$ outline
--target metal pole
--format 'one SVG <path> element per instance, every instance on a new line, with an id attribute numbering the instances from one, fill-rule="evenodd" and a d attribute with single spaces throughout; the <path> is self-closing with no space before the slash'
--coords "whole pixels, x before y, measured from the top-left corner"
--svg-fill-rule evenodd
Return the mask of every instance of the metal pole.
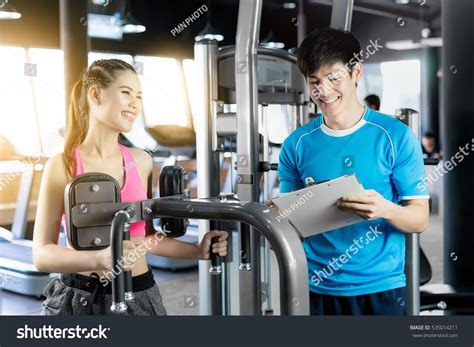
<path id="1" fill-rule="evenodd" d="M 330 25 L 332 28 L 345 30 L 350 31 L 352 18 L 354 0 L 334 0 L 332 8 L 331 20 Z"/>
<path id="2" fill-rule="evenodd" d="M 34 180 L 35 170 L 34 165 L 27 165 L 22 173 L 21 177 L 20 186 L 18 192 L 15 212 L 12 224 L 12 235 L 13 239 L 18 240 L 25 239 L 26 232 L 28 221 L 28 212 L 32 189 Z"/>
<path id="3" fill-rule="evenodd" d="M 299 0 L 298 5 L 297 26 L 297 47 L 299 47 L 305 38 L 307 34 L 307 24 L 305 10 L 305 0 Z"/>
<path id="4" fill-rule="evenodd" d="M 257 106 L 258 102 L 257 77 L 257 46 L 259 35 L 262 0 L 241 0 L 239 6 L 236 40 L 235 63 L 236 85 L 237 121 L 237 171 L 238 193 L 240 201 L 258 201 L 259 189 L 258 185 L 259 181 L 258 163 L 259 147 Z M 250 233 L 252 256 L 252 271 L 240 271 L 240 315 L 261 315 L 260 252 L 260 241 L 258 233 L 250 227 Z M 241 233 L 241 238 L 246 235 Z"/>
<path id="5" fill-rule="evenodd" d="M 268 312 L 272 310 L 271 297 L 271 274 L 270 251 L 270 247 L 269 243 L 266 239 L 264 242 L 263 269 L 263 275 L 266 292 L 266 309 Z M 262 111 L 261 113 L 262 117 L 263 133 L 262 139 L 263 143 L 263 161 L 269 162 L 269 153 L 270 151 L 268 133 L 268 118 L 267 107 L 262 107 Z M 270 184 L 270 172 L 266 171 L 263 175 L 263 196 L 264 202 L 271 198 L 271 190 L 272 188 Z"/>
<path id="6" fill-rule="evenodd" d="M 420 235 L 416 233 L 406 235 L 406 265 L 405 269 L 407 280 L 407 298 L 408 302 L 407 307 L 407 311 L 408 315 L 419 315 L 420 311 L 420 292 L 419 288 L 420 278 Z"/>
<path id="7" fill-rule="evenodd" d="M 61 47 L 64 53 L 65 90 L 66 105 L 69 105 L 69 98 L 73 86 L 79 78 L 81 73 L 88 65 L 88 54 L 90 46 L 90 41 L 87 32 L 87 1 L 79 0 L 60 0 L 60 39 Z"/>
<path id="8" fill-rule="evenodd" d="M 438 56 L 438 49 L 433 47 L 422 49 L 421 80 L 421 107 L 420 118 L 422 119 L 421 124 L 421 133 L 423 134 L 430 130 L 434 132 L 437 140 L 437 146 L 439 146 L 440 133 L 439 100 L 440 96 L 439 93 L 439 80 L 437 76 L 438 67 L 440 66 Z"/>
<path id="9" fill-rule="evenodd" d="M 237 220 L 252 226 L 260 238 L 260 233 L 268 240 L 277 257 L 280 276 L 280 302 L 282 315 L 309 315 L 309 296 L 307 260 L 299 234 L 286 219 L 278 221 L 276 212 L 271 208 L 262 204 L 254 202 L 243 203 L 239 202 L 222 202 L 217 199 L 184 199 L 172 197 L 153 199 L 151 207 L 152 213 L 155 217 L 188 218 L 222 220 Z"/>
<path id="10" fill-rule="evenodd" d="M 194 54 L 197 74 L 197 84 L 201 87 L 195 92 L 199 93 L 199 103 L 194 116 L 194 122 L 196 137 L 197 173 L 198 186 L 197 193 L 198 198 L 206 198 L 219 195 L 219 157 L 218 152 L 212 151 L 211 135 L 212 133 L 212 122 L 211 118 L 212 110 L 212 101 L 217 99 L 217 42 L 213 40 L 203 40 L 195 44 Z M 210 265 L 208 261 L 199 261 L 199 279 L 200 315 L 208 315 L 212 314 L 212 310 L 213 288 L 216 292 L 216 281 L 211 281 L 209 271 Z M 210 223 L 207 219 L 198 221 L 199 235 L 199 240 L 202 240 L 204 234 L 210 230 Z"/>
<path id="11" fill-rule="evenodd" d="M 407 290 L 408 308 L 407 313 L 410 315 L 420 315 L 420 239 L 420 235 L 416 233 L 406 235 L 406 262 Z M 408 125 L 417 136 L 420 141 L 421 124 L 418 112 L 413 114 L 407 114 Z"/>
<path id="12" fill-rule="evenodd" d="M 419 288 L 420 280 L 420 235 L 416 233 L 405 234 L 405 245 L 406 249 L 405 262 L 406 287 L 408 304 L 407 302 L 407 313 L 410 315 L 419 315 L 420 311 L 420 292 Z M 409 109 L 397 109 L 395 112 L 397 118 L 408 126 L 414 133 L 419 140 L 420 136 L 421 127 L 419 115 L 415 110 Z"/>

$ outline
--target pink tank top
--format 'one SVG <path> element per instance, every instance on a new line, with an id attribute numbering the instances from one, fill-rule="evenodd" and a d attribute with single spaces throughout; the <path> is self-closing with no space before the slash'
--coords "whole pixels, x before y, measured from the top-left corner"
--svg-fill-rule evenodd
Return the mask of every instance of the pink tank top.
<path id="1" fill-rule="evenodd" d="M 121 189 L 121 202 L 127 202 L 145 200 L 147 199 L 147 194 L 144 188 L 137 170 L 136 164 L 132 154 L 125 146 L 119 144 L 119 146 L 123 156 L 125 177 L 123 186 Z M 74 177 L 84 173 L 83 162 L 79 146 L 77 146 L 74 151 Z M 130 228 L 130 236 L 145 236 L 145 221 L 139 222 L 131 223 Z M 63 213 L 63 220 L 65 218 Z"/>

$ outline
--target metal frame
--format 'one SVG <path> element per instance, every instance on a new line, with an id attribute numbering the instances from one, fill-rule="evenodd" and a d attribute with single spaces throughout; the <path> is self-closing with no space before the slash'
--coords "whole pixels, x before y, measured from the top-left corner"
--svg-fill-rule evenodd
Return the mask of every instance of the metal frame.
<path id="1" fill-rule="evenodd" d="M 405 258 L 406 262 L 405 266 L 407 297 L 408 302 L 407 311 L 409 315 L 420 315 L 420 235 L 416 233 L 405 234 L 406 238 L 406 254 Z M 419 140 L 420 135 L 420 129 L 419 114 L 417 111 L 410 109 L 397 109 L 395 112 L 396 118 L 407 125 L 414 132 Z"/>
<path id="2" fill-rule="evenodd" d="M 219 153 L 213 150 L 212 142 L 213 127 L 215 122 L 212 121 L 212 101 L 217 99 L 217 42 L 212 40 L 206 40 L 195 43 L 195 58 L 198 74 L 197 78 L 201 87 L 197 90 L 199 99 L 203 101 L 196 110 L 194 121 L 196 136 L 197 174 L 198 185 L 197 198 L 205 198 L 218 195 L 220 190 L 219 183 Z M 218 314 L 212 311 L 212 301 L 213 295 L 218 289 L 216 286 L 216 281 L 211 281 L 209 274 L 210 267 L 208 262 L 199 261 L 199 277 L 200 315 Z M 199 235 L 199 240 L 202 240 L 204 234 L 210 230 L 210 221 L 204 220 L 198 221 Z"/>
<path id="3" fill-rule="evenodd" d="M 406 263 L 405 270 L 407 281 L 407 298 L 408 302 L 407 311 L 408 315 L 420 315 L 420 235 L 416 233 L 406 234 Z"/>
<path id="4" fill-rule="evenodd" d="M 307 266 L 306 257 L 299 234 L 287 220 L 278 221 L 276 211 L 269 207 L 255 202 L 240 202 L 216 198 L 202 199 L 188 199 L 175 196 L 141 201 L 137 209 L 137 202 L 131 202 L 129 207 L 135 211 L 135 216 L 142 220 L 147 220 L 159 217 L 178 218 L 193 218 L 211 220 L 229 220 L 240 221 L 252 226 L 259 237 L 260 233 L 268 240 L 277 257 L 280 273 L 280 302 L 282 315 L 309 315 L 309 291 L 307 279 Z M 123 215 L 119 212 L 124 210 L 123 204 L 111 203 L 86 203 L 80 205 L 86 207 L 82 211 L 73 208 L 70 214 L 72 224 L 75 224 L 77 218 L 83 219 L 85 214 L 94 220 L 104 224 L 114 224 L 115 220 Z"/>
<path id="5" fill-rule="evenodd" d="M 257 79 L 257 61 L 259 56 L 279 58 L 296 66 L 296 56 L 284 51 L 257 47 L 262 1 L 242 0 L 240 4 L 236 40 L 237 45 L 217 49 L 217 42 L 208 40 L 195 43 L 195 59 L 198 73 L 199 97 L 202 101 L 195 115 L 195 120 L 198 172 L 198 198 L 205 198 L 219 195 L 218 179 L 219 165 L 218 153 L 225 150 L 224 137 L 236 137 L 237 149 L 237 184 L 240 201 L 259 201 L 259 146 L 258 121 L 259 103 L 296 104 L 300 113 L 310 109 L 309 97 L 302 78 L 302 84 L 298 91 L 269 93 L 258 92 Z M 230 273 L 229 264 L 225 263 L 222 281 L 223 290 L 219 290 L 209 278 L 207 263 L 200 265 L 200 313 L 204 315 L 211 314 L 221 314 L 213 309 L 211 298 L 219 300 L 222 292 L 224 305 L 223 312 L 227 313 L 247 315 L 262 315 L 260 248 L 261 236 L 246 224 L 242 224 L 240 235 L 240 269 L 238 278 L 232 278 L 240 285 L 230 288 L 229 283 Z M 229 85 L 221 90 L 218 75 L 225 72 L 232 67 L 235 72 Z M 201 235 L 210 230 L 210 223 L 202 220 L 199 225 Z M 236 104 L 236 112 L 230 112 L 227 104 Z M 220 63 L 230 58 L 235 58 L 222 67 Z M 228 300 L 232 296 L 232 303 Z"/>
<path id="6" fill-rule="evenodd" d="M 28 218 L 27 218 L 32 189 L 34 179 L 35 171 L 34 165 L 27 165 L 21 175 L 21 180 L 17 196 L 16 208 L 12 224 L 12 235 L 14 240 L 20 240 L 25 239 L 26 230 L 28 222 Z"/>
<path id="7" fill-rule="evenodd" d="M 351 27 L 353 9 L 354 5 L 354 0 L 334 0 L 332 7 L 331 20 L 330 27 L 337 29 L 341 29 L 349 31 Z"/>
<path id="8" fill-rule="evenodd" d="M 24 167 L 26 168 L 22 173 L 18 194 L 15 214 L 13 220 L 11 233 L 0 227 L 0 236 L 6 240 L 0 242 L 0 271 L 13 279 L 6 282 L 3 289 L 22 294 L 41 297 L 44 287 L 58 274 L 52 274 L 40 271 L 35 268 L 31 258 L 31 253 L 32 241 L 25 240 L 28 221 L 28 210 L 35 173 L 35 165 L 32 164 Z"/>
<path id="9" fill-rule="evenodd" d="M 258 116 L 257 59 L 257 49 L 260 27 L 262 0 L 241 0 L 239 7 L 236 41 L 235 58 L 237 118 L 237 182 L 239 198 L 242 201 L 259 201 L 259 182 L 260 174 L 258 170 L 259 152 Z M 260 250 L 260 237 L 252 227 L 247 232 L 246 228 L 240 232 L 241 244 L 246 247 L 241 250 L 240 284 L 240 315 L 261 315 Z"/>

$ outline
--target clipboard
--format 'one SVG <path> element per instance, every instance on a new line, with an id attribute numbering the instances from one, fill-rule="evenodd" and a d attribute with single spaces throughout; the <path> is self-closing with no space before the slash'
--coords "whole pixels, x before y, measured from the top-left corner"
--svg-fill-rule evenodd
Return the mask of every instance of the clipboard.
<path id="1" fill-rule="evenodd" d="M 354 224 L 365 220 L 354 214 L 344 212 L 337 209 L 336 203 L 341 197 L 353 195 L 365 195 L 364 189 L 354 173 L 352 174 L 329 180 L 289 193 L 283 194 L 272 199 L 273 204 L 278 208 L 279 212 L 277 219 L 282 219 L 286 218 L 299 232 L 303 237 L 307 237 L 315 235 L 331 230 Z"/>

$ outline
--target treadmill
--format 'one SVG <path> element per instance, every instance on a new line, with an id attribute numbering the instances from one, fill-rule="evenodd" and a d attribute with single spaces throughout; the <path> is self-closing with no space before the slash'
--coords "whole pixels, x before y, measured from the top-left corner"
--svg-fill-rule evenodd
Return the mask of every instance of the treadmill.
<path id="1" fill-rule="evenodd" d="M 4 228 L 0 228 L 0 274 L 4 280 L 2 282 L 2 289 L 39 298 L 43 297 L 43 291 L 47 284 L 54 278 L 60 275 L 37 271 L 33 263 L 32 248 L 32 241 L 25 239 L 26 233 L 28 208 L 30 200 L 35 170 L 34 165 L 28 165 L 22 174 L 12 228 L 11 232 Z"/>

